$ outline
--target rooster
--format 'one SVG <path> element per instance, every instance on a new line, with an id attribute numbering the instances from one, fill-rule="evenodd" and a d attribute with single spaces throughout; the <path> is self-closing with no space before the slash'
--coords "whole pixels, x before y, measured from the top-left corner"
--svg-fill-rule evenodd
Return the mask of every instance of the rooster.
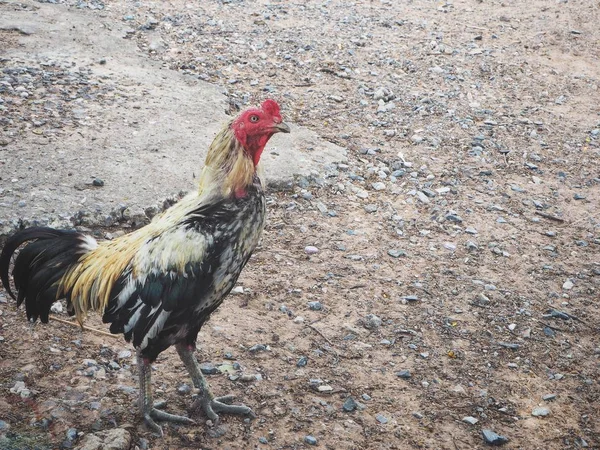
<path id="1" fill-rule="evenodd" d="M 265 199 L 259 172 L 259 160 L 269 139 L 277 132 L 289 133 L 290 129 L 281 119 L 279 104 L 270 99 L 263 102 L 260 108 L 252 108 L 243 112 L 217 135 L 209 148 L 198 191 L 185 197 L 146 226 L 112 241 L 97 242 L 94 238 L 78 232 L 38 227 L 23 230 L 8 238 L 0 256 L 0 278 L 7 292 L 15 299 L 9 283 L 9 267 L 12 256 L 21 245 L 27 243 L 16 257 L 12 274 L 19 307 L 24 301 L 28 320 L 48 322 L 50 307 L 57 299 L 66 299 L 69 311 L 82 324 L 89 310 L 101 312 L 104 323 L 110 323 L 110 333 L 123 333 L 126 341 L 132 341 L 136 351 L 139 376 L 139 405 L 142 417 L 153 431 L 162 435 L 162 429 L 156 422 L 196 423 L 190 418 L 167 413 L 152 403 L 151 364 L 161 352 L 174 345 L 199 394 L 197 401 L 208 418 L 216 422 L 220 412 L 254 417 L 252 410 L 244 405 L 231 405 L 234 396 L 214 397 L 194 355 L 198 333 L 203 325 L 231 290 L 258 243 L 265 223 Z"/>

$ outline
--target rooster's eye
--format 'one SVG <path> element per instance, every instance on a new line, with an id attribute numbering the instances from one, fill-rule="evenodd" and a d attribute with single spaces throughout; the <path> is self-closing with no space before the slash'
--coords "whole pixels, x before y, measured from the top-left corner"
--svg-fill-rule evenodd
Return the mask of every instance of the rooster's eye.
<path id="1" fill-rule="evenodd" d="M 259 117 L 257 115 L 254 115 L 250 116 L 250 121 L 254 123 L 258 122 L 259 121 Z"/>

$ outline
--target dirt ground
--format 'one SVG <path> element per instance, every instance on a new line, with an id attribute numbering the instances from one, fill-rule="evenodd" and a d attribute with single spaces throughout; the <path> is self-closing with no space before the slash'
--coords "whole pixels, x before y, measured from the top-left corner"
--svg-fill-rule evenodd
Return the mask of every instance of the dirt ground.
<path id="1" fill-rule="evenodd" d="M 232 0 L 195 2 L 173 1 L 72 1 L 72 7 L 89 7 L 102 21 L 129 21 L 133 38 L 152 60 L 227 88 L 232 111 L 270 96 L 281 101 L 285 119 L 311 128 L 326 139 L 348 149 L 348 161 L 310 179 L 301 179 L 292 191 L 269 191 L 269 221 L 261 244 L 239 280 L 244 292 L 230 296 L 199 335 L 199 357 L 226 372 L 207 376 L 215 394 L 233 393 L 256 412 L 257 419 L 248 423 L 236 417 L 225 417 L 219 426 L 207 426 L 197 413 L 198 426 L 165 426 L 165 438 L 154 437 L 139 420 L 135 404 L 136 372 L 125 341 L 55 322 L 47 326 L 26 324 L 23 314 L 0 291 L 0 376 L 2 391 L 0 417 L 23 448 L 60 448 L 70 427 L 86 434 L 119 426 L 132 432 L 132 448 L 181 449 L 311 448 L 306 436 L 313 436 L 319 449 L 475 449 L 487 447 L 481 430 L 491 430 L 507 438 L 509 449 L 561 449 L 600 448 L 600 319 L 597 308 L 600 285 L 600 27 L 600 4 L 596 1 L 342 1 L 334 0 L 301 2 Z M 167 399 L 170 412 L 184 412 L 192 401 L 183 384 L 191 382 L 173 350 L 159 356 L 154 374 L 155 397 Z M 32 396 L 25 398 L 10 392 L 16 381 L 24 381 Z M 88 377 L 85 359 L 95 359 L 100 373 Z M 104 329 L 97 317 L 88 326 Z M 265 351 L 248 350 L 257 344 L 267 346 Z"/>

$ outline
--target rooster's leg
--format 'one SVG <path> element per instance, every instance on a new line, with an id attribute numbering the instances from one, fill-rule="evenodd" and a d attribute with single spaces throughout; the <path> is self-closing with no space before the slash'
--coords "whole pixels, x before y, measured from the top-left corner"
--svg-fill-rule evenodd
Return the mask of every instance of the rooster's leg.
<path id="1" fill-rule="evenodd" d="M 197 402 L 209 419 L 215 422 L 219 419 L 218 413 L 224 413 L 242 415 L 248 416 L 254 419 L 255 415 L 249 407 L 242 405 L 233 405 L 229 404 L 234 400 L 234 395 L 228 395 L 220 397 L 214 397 L 195 357 L 192 347 L 184 344 L 178 344 L 176 348 L 181 359 L 188 371 L 192 379 L 195 388 L 199 390 L 199 396 Z"/>
<path id="2" fill-rule="evenodd" d="M 168 421 L 177 423 L 192 424 L 196 424 L 193 420 L 187 417 L 170 414 L 159 410 L 164 404 L 153 404 L 151 385 L 151 366 L 150 362 L 141 356 L 140 351 L 137 354 L 137 361 L 139 376 L 140 391 L 139 396 L 139 402 L 142 415 L 146 423 L 150 429 L 161 436 L 163 435 L 162 428 L 154 421 Z"/>

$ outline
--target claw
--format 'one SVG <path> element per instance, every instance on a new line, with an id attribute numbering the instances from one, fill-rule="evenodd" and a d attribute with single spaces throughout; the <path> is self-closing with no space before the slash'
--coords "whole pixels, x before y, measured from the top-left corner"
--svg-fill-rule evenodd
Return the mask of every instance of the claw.
<path id="1" fill-rule="evenodd" d="M 164 435 L 162 428 L 152 419 L 150 414 L 148 413 L 143 415 L 144 420 L 146 424 L 154 433 L 160 437 L 163 437 Z"/>
<path id="2" fill-rule="evenodd" d="M 215 397 L 213 401 L 219 402 L 222 403 L 229 405 L 232 404 L 235 398 L 235 395 L 230 394 L 230 395 L 221 396 L 219 397 Z"/>

